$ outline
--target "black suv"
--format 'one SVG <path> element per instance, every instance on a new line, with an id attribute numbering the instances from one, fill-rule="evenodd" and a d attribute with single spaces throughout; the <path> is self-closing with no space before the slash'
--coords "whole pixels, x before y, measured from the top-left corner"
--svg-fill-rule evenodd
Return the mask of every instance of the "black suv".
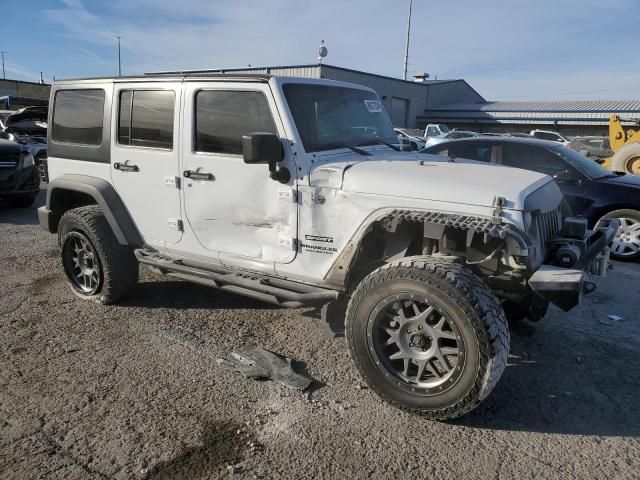
<path id="1" fill-rule="evenodd" d="M 10 206 L 25 208 L 30 207 L 34 202 L 39 191 L 40 179 L 40 174 L 33 155 L 26 146 L 7 139 L 0 132 L 0 199 L 8 202 Z"/>
<path id="2" fill-rule="evenodd" d="M 552 176 L 556 181 L 575 215 L 586 217 L 591 228 L 603 220 L 617 217 L 620 221 L 620 227 L 611 247 L 611 256 L 618 260 L 634 260 L 640 258 L 640 177 L 619 172 L 611 172 L 578 152 L 552 141 L 510 137 L 493 137 L 464 139 L 442 143 L 424 149 L 420 152 L 457 158 L 476 160 L 535 171 Z"/>

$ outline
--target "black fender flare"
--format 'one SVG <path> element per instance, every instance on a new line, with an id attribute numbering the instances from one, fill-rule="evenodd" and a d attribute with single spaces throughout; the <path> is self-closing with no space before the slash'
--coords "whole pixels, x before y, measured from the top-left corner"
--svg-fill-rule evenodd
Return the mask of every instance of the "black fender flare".
<path id="1" fill-rule="evenodd" d="M 39 220 L 42 227 L 52 233 L 57 233 L 58 220 L 64 212 L 64 191 L 71 191 L 85 194 L 93 198 L 102 211 L 116 238 L 121 245 L 139 246 L 144 244 L 141 236 L 122 200 L 112 185 L 104 179 L 87 175 L 65 174 L 53 180 L 48 184 L 46 206 L 38 209 Z"/>

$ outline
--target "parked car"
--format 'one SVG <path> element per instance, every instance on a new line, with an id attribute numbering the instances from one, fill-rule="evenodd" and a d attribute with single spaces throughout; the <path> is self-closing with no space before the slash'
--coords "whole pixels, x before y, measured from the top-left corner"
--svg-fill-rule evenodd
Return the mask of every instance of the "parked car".
<path id="1" fill-rule="evenodd" d="M 9 113 L 4 120 L 4 132 L 9 134 L 9 139 L 27 147 L 34 157 L 37 163 L 46 156 L 47 148 L 47 125 L 48 107 L 44 106 L 31 106 Z"/>
<path id="2" fill-rule="evenodd" d="M 567 144 L 566 146 L 599 163 L 603 163 L 605 159 L 614 155 L 614 153 L 610 146 L 609 137 L 589 136 L 584 137 L 577 137 Z"/>
<path id="3" fill-rule="evenodd" d="M 562 194 L 551 178 L 538 173 L 483 164 L 451 163 L 393 147 L 398 138 L 376 92 L 360 85 L 325 80 L 239 74 L 229 75 L 123 77 L 53 82 L 51 90 L 52 118 L 49 130 L 48 203 L 37 211 L 41 226 L 59 237 L 61 264 L 73 292 L 86 301 L 113 303 L 134 292 L 141 263 L 170 276 L 291 308 L 318 305 L 324 323 L 344 333 L 355 365 L 370 387 L 391 404 L 434 418 L 453 418 L 469 412 L 490 393 L 507 365 L 509 334 L 503 303 L 513 301 L 540 320 L 551 301 L 568 311 L 580 302 L 587 269 L 605 273 L 607 245 L 616 233 L 617 222 L 608 222 L 592 237 L 571 219 L 564 220 L 572 236 L 563 235 Z M 563 248 L 578 252 L 580 262 L 568 265 L 560 254 Z M 544 227 L 526 220 L 532 215 L 545 220 Z"/>
<path id="4" fill-rule="evenodd" d="M 536 129 L 531 131 L 529 135 L 539 139 L 553 141 L 561 143 L 566 144 L 570 142 L 569 138 L 558 133 L 553 131 L 541 130 Z"/>
<path id="5" fill-rule="evenodd" d="M 423 133 L 419 130 L 395 128 L 394 130 L 396 133 L 400 142 L 403 143 L 409 144 L 411 150 L 420 150 L 426 146 L 426 142 L 424 138 L 419 134 Z"/>
<path id="6" fill-rule="evenodd" d="M 425 139 L 436 136 L 441 136 L 451 131 L 445 124 L 428 124 L 425 129 L 424 134 Z"/>
<path id="7" fill-rule="evenodd" d="M 6 119 L 10 114 L 14 113 L 14 111 L 10 110 L 0 110 L 0 131 L 2 131 L 6 128 L 4 123 Z"/>
<path id="8" fill-rule="evenodd" d="M 434 137 L 430 137 L 426 142 L 426 147 L 449 141 L 473 137 L 481 137 L 482 135 L 478 133 L 470 131 L 453 130 L 443 135 Z"/>
<path id="9" fill-rule="evenodd" d="M 611 218 L 618 218 L 621 224 L 620 228 L 611 246 L 611 257 L 620 260 L 634 260 L 640 258 L 640 177 L 622 173 L 613 173 L 575 151 L 556 142 L 531 139 L 502 137 L 491 139 L 468 139 L 445 143 L 425 149 L 422 153 L 429 153 L 451 157 L 475 160 L 531 170 L 546 174 L 555 178 L 574 214 L 586 217 L 590 228 L 594 228 L 598 223 Z"/>
<path id="10" fill-rule="evenodd" d="M 24 208 L 30 207 L 34 202 L 39 191 L 40 179 L 39 170 L 32 154 L 28 148 L 9 139 L 7 133 L 0 133 L 0 199 L 15 207 Z"/>

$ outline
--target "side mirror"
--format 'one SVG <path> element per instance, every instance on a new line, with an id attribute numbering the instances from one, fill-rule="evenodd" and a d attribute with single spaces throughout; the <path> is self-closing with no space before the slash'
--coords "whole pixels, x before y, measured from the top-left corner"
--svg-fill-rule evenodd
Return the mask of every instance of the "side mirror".
<path id="1" fill-rule="evenodd" d="M 566 170 L 565 171 L 561 171 L 552 176 L 554 179 L 560 182 L 571 183 L 578 183 L 579 181 L 577 177 L 572 173 Z"/>
<path id="2" fill-rule="evenodd" d="M 284 153 L 281 141 L 277 135 L 270 133 L 257 132 L 244 135 L 242 139 L 243 151 L 243 158 L 245 163 L 250 164 L 267 163 L 269 168 L 270 177 L 283 183 L 288 183 L 291 177 L 289 170 L 285 168 L 278 169 L 277 164 L 284 159 Z"/>

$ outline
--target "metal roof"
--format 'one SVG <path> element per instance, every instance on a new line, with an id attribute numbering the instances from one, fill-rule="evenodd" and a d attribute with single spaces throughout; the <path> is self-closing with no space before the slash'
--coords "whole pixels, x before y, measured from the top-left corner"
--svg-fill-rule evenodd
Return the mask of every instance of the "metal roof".
<path id="1" fill-rule="evenodd" d="M 356 73 L 381 78 L 413 84 L 422 85 L 438 84 L 459 81 L 462 79 L 427 80 L 418 82 L 409 80 L 405 80 L 398 78 L 341 67 L 324 63 L 322 64 L 283 65 L 273 66 L 251 67 L 218 68 L 210 69 L 184 70 L 180 70 L 156 72 L 145 73 L 145 75 L 170 74 L 214 73 L 222 73 L 227 74 L 237 72 L 264 72 L 268 74 L 272 74 L 278 70 L 322 68 L 322 67 Z"/>
<path id="2" fill-rule="evenodd" d="M 442 105 L 428 110 L 419 118 L 431 122 L 439 121 L 446 122 L 501 123 L 536 124 L 570 124 L 593 125 L 608 125 L 610 114 L 617 114 L 624 118 L 640 117 L 640 101 L 627 100 L 617 101 L 599 100 L 601 101 L 548 101 L 526 102 L 500 102 L 454 103 Z"/>
<path id="3" fill-rule="evenodd" d="M 640 100 L 623 100 L 619 101 L 602 100 L 598 101 L 556 101 L 512 102 L 494 101 L 475 103 L 455 103 L 441 106 L 436 109 L 432 109 L 432 111 L 450 111 L 507 112 L 511 113 L 520 112 L 572 113 L 628 112 L 640 112 Z"/>

